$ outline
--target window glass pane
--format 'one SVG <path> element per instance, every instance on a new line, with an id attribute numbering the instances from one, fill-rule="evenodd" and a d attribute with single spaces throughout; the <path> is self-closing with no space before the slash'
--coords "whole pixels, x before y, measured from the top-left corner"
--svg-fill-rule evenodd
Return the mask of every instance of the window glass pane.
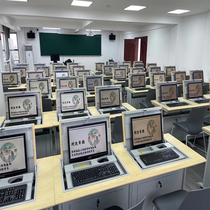
<path id="1" fill-rule="evenodd" d="M 11 44 L 10 49 L 10 50 L 13 49 L 18 49 L 17 40 L 17 34 L 11 33 L 10 35 L 10 39 L 11 39 L 13 44 Z"/>
<path id="2" fill-rule="evenodd" d="M 12 55 L 14 60 L 19 60 L 19 56 L 18 51 L 10 51 L 11 57 Z"/>

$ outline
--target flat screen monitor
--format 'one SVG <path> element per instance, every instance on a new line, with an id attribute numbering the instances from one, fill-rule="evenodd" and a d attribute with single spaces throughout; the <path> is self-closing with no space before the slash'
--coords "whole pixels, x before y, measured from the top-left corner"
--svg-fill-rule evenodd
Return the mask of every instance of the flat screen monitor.
<path id="1" fill-rule="evenodd" d="M 53 53 L 49 56 L 51 57 L 51 61 L 54 61 L 52 62 L 57 63 L 57 61 L 60 61 L 60 54 L 56 53 Z"/>
<path id="2" fill-rule="evenodd" d="M 50 67 L 48 66 L 38 66 L 40 67 L 36 67 L 37 71 L 39 70 L 43 70 L 45 73 L 45 77 L 50 77 Z"/>
<path id="3" fill-rule="evenodd" d="M 22 77 L 26 77 L 26 75 L 27 67 L 24 68 L 23 66 L 23 68 L 19 67 L 13 67 L 13 71 L 19 71 L 20 73 L 21 78 Z"/>
<path id="4" fill-rule="evenodd" d="M 60 94 L 60 101 L 61 113 L 72 112 L 76 111 L 80 111 L 85 110 L 85 98 L 83 90 L 82 92 L 79 91 L 75 92 L 65 92 Z"/>
<path id="5" fill-rule="evenodd" d="M 95 76 L 97 77 L 92 77 L 86 78 L 86 87 L 87 91 L 94 91 L 95 90 L 95 86 L 102 86 L 102 79 L 103 78 L 99 77 Z"/>
<path id="6" fill-rule="evenodd" d="M 114 68 L 118 68 L 118 63 L 116 62 L 109 62 L 109 65 L 113 65 Z"/>
<path id="7" fill-rule="evenodd" d="M 178 100 L 177 85 L 178 84 L 162 84 L 164 85 L 160 85 L 160 98 L 161 102 L 171 101 L 176 100 Z"/>
<path id="8" fill-rule="evenodd" d="M 131 84 L 132 88 L 145 87 L 145 75 L 132 75 L 131 80 Z"/>
<path id="9" fill-rule="evenodd" d="M 193 71 L 192 74 L 192 79 L 195 79 L 193 80 L 198 79 L 202 79 L 203 81 L 203 71 Z"/>
<path id="10" fill-rule="evenodd" d="M 171 76 L 171 72 L 174 71 L 176 71 L 176 67 L 174 66 L 167 66 L 169 67 L 165 67 L 166 73 L 167 76 Z"/>
<path id="11" fill-rule="evenodd" d="M 156 67 L 157 65 L 157 63 L 149 63 L 148 62 L 147 67 Z"/>
<path id="12" fill-rule="evenodd" d="M 55 78 L 60 77 L 65 77 L 69 76 L 69 72 L 67 71 L 58 71 L 54 72 L 55 74 Z"/>
<path id="13" fill-rule="evenodd" d="M 132 68 L 132 72 L 130 73 L 139 73 L 144 72 L 144 68 L 143 67 L 140 67 L 136 68 Z"/>
<path id="14" fill-rule="evenodd" d="M 73 79 L 59 79 L 59 85 L 60 89 L 68 89 L 71 88 L 69 89 L 76 88 L 77 88 L 77 83 L 76 78 L 71 78 Z"/>
<path id="15" fill-rule="evenodd" d="M 98 71 L 102 71 L 103 69 L 104 63 L 96 63 L 96 70 Z"/>
<path id="16" fill-rule="evenodd" d="M 152 82 L 153 80 L 152 86 L 156 86 L 156 83 L 159 82 L 164 82 L 165 80 L 165 73 L 160 73 L 162 74 L 158 73 L 153 73 L 151 77 L 152 77 Z"/>
<path id="17" fill-rule="evenodd" d="M 127 65 L 119 65 L 119 68 L 124 69 L 126 69 L 126 72 L 130 71 L 129 70 L 129 66 Z"/>
<path id="18" fill-rule="evenodd" d="M 144 67 L 144 64 L 142 63 L 136 63 L 135 62 L 134 67 Z"/>
<path id="19" fill-rule="evenodd" d="M 83 125 L 68 127 L 67 130 L 68 135 L 69 157 L 69 162 L 71 163 L 78 162 L 100 157 L 106 155 L 108 155 L 108 141 L 107 126 L 106 122 L 101 122 L 99 123 L 95 123 L 91 124 Z"/>
<path id="20" fill-rule="evenodd" d="M 107 75 L 112 75 L 112 72 L 113 66 L 104 66 L 104 74 Z"/>
<path id="21" fill-rule="evenodd" d="M 36 72 L 28 72 L 28 78 L 40 78 L 44 77 L 44 76 L 43 72 L 38 72 L 34 71 Z"/>
<path id="22" fill-rule="evenodd" d="M 28 172 L 27 165 L 26 145 L 26 143 L 25 134 L 19 134 L 15 135 L 5 136 L 0 136 L 0 178 L 10 177 Z"/>
<path id="23" fill-rule="evenodd" d="M 177 81 L 178 84 L 182 84 L 185 79 L 186 81 L 186 72 L 175 72 L 173 76 L 173 80 L 176 81 Z"/>
<path id="24" fill-rule="evenodd" d="M 83 76 L 86 75 L 90 75 L 90 70 L 77 70 L 77 76 L 79 77 L 79 81 L 83 81 Z"/>
<path id="25" fill-rule="evenodd" d="M 18 73 L 8 73 L 10 74 L 6 73 L 2 73 L 2 84 L 5 85 L 18 85 Z"/>
<path id="26" fill-rule="evenodd" d="M 30 117 L 34 117 L 38 116 L 37 98 L 36 95 L 28 95 L 24 96 L 14 96 L 8 97 L 9 118 L 9 119 L 13 119 Z"/>
<path id="27" fill-rule="evenodd" d="M 48 84 L 48 80 L 35 81 L 31 80 L 29 82 L 29 90 L 31 91 L 35 91 L 40 90 L 41 92 L 41 94 L 49 94 Z"/>
<path id="28" fill-rule="evenodd" d="M 114 88 L 116 89 L 103 89 L 99 90 L 100 107 L 101 109 L 106 108 L 119 107 L 121 106 L 120 101 L 120 89 L 118 88 Z"/>
<path id="29" fill-rule="evenodd" d="M 154 114 L 156 115 L 151 115 L 136 117 L 131 118 L 131 136 L 132 148 L 135 149 L 141 148 L 152 145 L 155 145 L 163 142 L 163 140 L 161 114 Z"/>
<path id="30" fill-rule="evenodd" d="M 192 82 L 194 83 L 188 83 L 187 85 L 188 87 L 187 88 L 188 92 L 187 96 L 188 94 L 188 99 L 196 98 L 201 97 L 203 97 L 203 82 Z"/>
<path id="31" fill-rule="evenodd" d="M 54 70 L 58 70 L 63 71 L 61 70 L 66 70 L 68 68 L 65 66 L 56 66 L 55 65 Z"/>
<path id="32" fill-rule="evenodd" d="M 126 69 L 114 69 L 114 79 L 117 80 L 126 80 Z"/>
<path id="33" fill-rule="evenodd" d="M 151 67 L 150 70 L 150 72 L 160 72 L 161 70 L 161 68 L 159 67 Z"/>
<path id="34" fill-rule="evenodd" d="M 84 70 L 84 66 L 77 66 L 79 65 L 71 67 L 73 68 L 73 71 L 82 70 Z"/>
<path id="35" fill-rule="evenodd" d="M 131 66 L 131 62 L 129 61 L 125 61 L 121 63 L 124 65 L 127 65 L 130 69 Z"/>

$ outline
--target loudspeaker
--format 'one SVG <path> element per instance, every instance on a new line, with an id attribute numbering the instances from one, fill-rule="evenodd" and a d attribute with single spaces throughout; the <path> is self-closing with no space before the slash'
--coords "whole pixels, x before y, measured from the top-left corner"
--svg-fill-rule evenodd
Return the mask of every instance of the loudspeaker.
<path id="1" fill-rule="evenodd" d="M 109 36 L 109 40 L 115 40 L 116 38 L 116 34 L 115 36 L 112 32 Z"/>

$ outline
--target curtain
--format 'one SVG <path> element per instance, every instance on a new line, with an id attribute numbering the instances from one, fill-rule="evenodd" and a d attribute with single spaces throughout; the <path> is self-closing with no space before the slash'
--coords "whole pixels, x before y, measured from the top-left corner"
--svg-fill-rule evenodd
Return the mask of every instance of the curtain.
<path id="1" fill-rule="evenodd" d="M 9 60 L 10 56 L 9 45 L 8 39 L 10 38 L 10 29 L 5 26 L 3 26 L 3 29 L 5 37 L 5 48 L 6 60 Z"/>

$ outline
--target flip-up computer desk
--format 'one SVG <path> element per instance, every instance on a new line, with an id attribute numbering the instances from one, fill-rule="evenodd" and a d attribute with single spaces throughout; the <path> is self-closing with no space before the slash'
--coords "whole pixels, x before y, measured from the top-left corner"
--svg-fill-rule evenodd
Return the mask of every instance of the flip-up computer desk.
<path id="1" fill-rule="evenodd" d="M 27 89 L 26 84 L 22 84 L 18 87 L 12 87 L 8 88 L 8 90 L 15 91 L 23 91 Z"/>
<path id="2" fill-rule="evenodd" d="M 82 187 L 65 192 L 63 190 L 61 175 L 60 159 L 63 155 L 53 156 L 54 171 L 55 205 L 58 205 L 64 203 L 64 208 L 71 209 L 103 209 L 113 205 L 120 205 L 122 209 L 127 209 L 139 202 L 142 198 L 146 196 L 146 202 L 145 200 L 144 210 L 152 209 L 153 207 L 152 201 L 155 197 L 177 190 L 182 189 L 184 182 L 184 169 L 199 164 L 204 163 L 206 160 L 198 154 L 169 134 L 165 134 L 164 137 L 175 146 L 191 158 L 178 162 L 176 162 L 155 168 L 142 171 L 123 147 L 123 143 L 112 144 L 112 149 L 118 157 L 127 171 L 128 175 L 94 184 L 88 186 Z M 59 209 L 63 209 L 59 205 Z"/>

